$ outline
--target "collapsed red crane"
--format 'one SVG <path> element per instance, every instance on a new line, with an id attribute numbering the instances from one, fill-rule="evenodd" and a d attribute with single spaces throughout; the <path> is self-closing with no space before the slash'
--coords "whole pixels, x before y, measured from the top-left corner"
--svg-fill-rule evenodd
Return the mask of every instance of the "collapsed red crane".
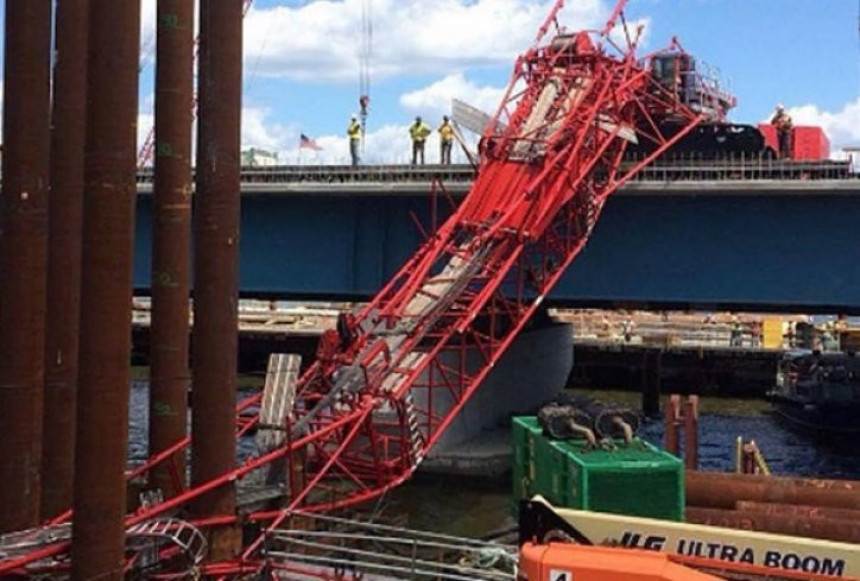
<path id="1" fill-rule="evenodd" d="M 677 43 L 638 60 L 635 55 L 640 30 L 632 36 L 623 21 L 624 0 L 619 1 L 603 30 L 566 33 L 558 29 L 556 16 L 563 3 L 559 0 L 540 30 L 534 46 L 517 60 L 509 87 L 481 142 L 481 163 L 472 189 L 453 214 L 359 313 L 342 318 L 337 331 L 326 332 L 321 341 L 317 360 L 298 382 L 294 403 L 283 421 L 282 436 L 273 447 L 229 474 L 129 516 L 128 527 L 137 526 L 180 506 L 214 488 L 227 485 L 262 467 L 287 460 L 288 509 L 245 518 L 266 520 L 273 531 L 293 510 L 324 511 L 356 504 L 379 495 L 409 478 L 530 318 L 587 241 L 608 196 L 697 125 L 703 117 L 680 102 L 678 95 L 655 79 L 650 70 L 651 58 L 681 51 Z M 65 552 L 66 540 L 56 536 L 53 543 L 0 561 L 0 574 L 34 565 Z M 240 561 L 209 567 L 209 574 L 227 575 L 259 567 L 264 534 L 247 548 Z M 621 163 L 629 143 L 651 143 L 653 153 L 633 164 Z M 169 457 L 188 443 L 187 439 L 151 460 L 138 474 Z M 233 514 L 195 524 L 205 526 L 236 521 Z M 239 419 L 238 435 L 248 432 L 258 420 Z M 240 404 L 240 412 L 259 404 L 259 396 Z M 553 24 L 559 32 L 546 41 Z M 69 520 L 68 513 L 53 524 Z"/>

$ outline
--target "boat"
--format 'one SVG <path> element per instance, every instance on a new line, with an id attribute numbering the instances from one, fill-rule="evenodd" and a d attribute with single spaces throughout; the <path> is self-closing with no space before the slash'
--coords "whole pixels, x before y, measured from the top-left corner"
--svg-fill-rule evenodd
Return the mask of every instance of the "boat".
<path id="1" fill-rule="evenodd" d="M 793 350 L 785 353 L 778 363 L 775 386 L 768 395 L 778 416 L 791 425 L 825 438 L 848 437 L 853 440 L 860 437 L 860 358 L 853 352 L 827 352 L 803 350 Z"/>

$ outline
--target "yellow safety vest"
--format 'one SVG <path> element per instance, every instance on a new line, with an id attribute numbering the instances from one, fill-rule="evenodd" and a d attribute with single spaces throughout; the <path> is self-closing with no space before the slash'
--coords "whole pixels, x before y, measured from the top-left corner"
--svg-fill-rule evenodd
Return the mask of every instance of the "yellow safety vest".
<path id="1" fill-rule="evenodd" d="M 347 130 L 348 136 L 353 140 L 359 140 L 361 136 L 361 127 L 359 123 L 355 121 L 352 121 Z"/>
<path id="2" fill-rule="evenodd" d="M 446 142 L 453 140 L 454 134 L 453 128 L 449 123 L 444 123 L 439 127 L 438 131 L 440 134 L 442 140 Z"/>
<path id="3" fill-rule="evenodd" d="M 414 124 L 410 126 L 410 135 L 413 141 L 421 142 L 425 140 L 427 136 L 432 132 L 429 126 L 422 122 L 421 124 Z"/>

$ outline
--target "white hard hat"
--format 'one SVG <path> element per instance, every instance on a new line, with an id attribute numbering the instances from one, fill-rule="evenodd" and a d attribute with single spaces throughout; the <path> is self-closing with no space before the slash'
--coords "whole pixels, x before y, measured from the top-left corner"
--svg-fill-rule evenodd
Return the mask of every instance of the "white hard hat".
<path id="1" fill-rule="evenodd" d="M 357 114 L 352 114 L 351 117 L 352 119 L 356 119 L 358 118 Z"/>
<path id="2" fill-rule="evenodd" d="M 778 103 L 776 106 L 776 109 L 779 110 L 783 110 L 784 108 L 783 104 L 782 103 Z"/>

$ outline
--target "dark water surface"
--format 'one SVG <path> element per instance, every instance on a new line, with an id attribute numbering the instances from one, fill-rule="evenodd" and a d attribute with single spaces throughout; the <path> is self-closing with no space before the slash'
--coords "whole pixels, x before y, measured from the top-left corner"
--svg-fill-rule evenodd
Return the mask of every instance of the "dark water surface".
<path id="1" fill-rule="evenodd" d="M 840 447 L 826 446 L 791 430 L 770 413 L 766 403 L 744 400 L 702 399 L 700 429 L 700 463 L 703 470 L 728 471 L 733 469 L 736 436 L 755 440 L 774 474 L 829 478 L 860 479 L 860 450 L 848 445 Z M 429 478 L 419 477 L 387 495 L 380 503 L 384 513 L 394 518 L 405 519 L 407 526 L 476 537 L 513 522 L 510 518 L 511 496 L 509 483 L 505 481 L 489 481 L 464 477 Z M 129 448 L 131 460 L 140 460 L 146 457 L 148 382 L 141 380 L 133 382 L 131 390 Z M 662 444 L 663 426 L 661 421 L 650 421 L 639 431 L 642 437 L 658 445 Z M 636 396 L 607 394 L 606 399 L 634 398 Z M 242 449 L 249 453 L 253 445 L 249 442 Z"/>

